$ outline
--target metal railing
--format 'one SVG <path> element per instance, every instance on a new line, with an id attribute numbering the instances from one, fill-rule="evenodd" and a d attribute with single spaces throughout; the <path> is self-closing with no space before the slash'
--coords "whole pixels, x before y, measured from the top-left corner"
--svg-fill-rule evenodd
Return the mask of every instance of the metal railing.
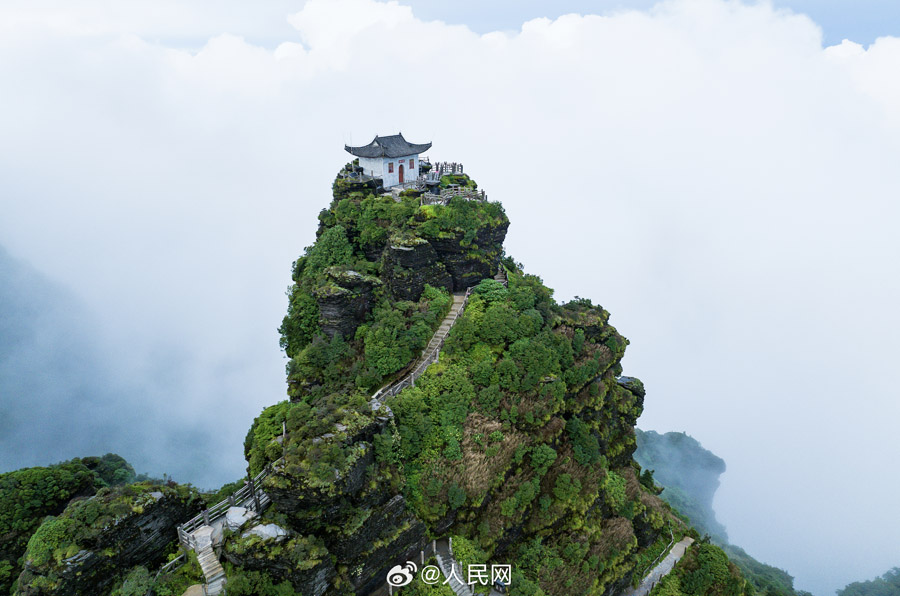
<path id="1" fill-rule="evenodd" d="M 430 349 L 426 346 L 419 363 L 411 372 L 399 380 L 380 389 L 370 398 L 369 402 L 373 411 L 377 411 L 384 407 L 390 417 L 394 417 L 392 411 L 383 403 L 386 398 L 396 395 L 405 388 L 414 386 L 415 382 L 424 372 L 427 367 L 438 360 L 441 349 L 450 330 L 464 310 L 466 306 L 473 287 L 469 287 L 462 302 L 456 311 L 449 314 L 440 324 L 449 321 L 450 325 L 436 346 Z M 433 337 L 437 336 L 441 331 L 439 326 Z"/>
<path id="2" fill-rule="evenodd" d="M 246 508 L 259 512 L 265 509 L 271 500 L 262 489 L 262 483 L 273 471 L 273 464 L 270 463 L 250 481 L 245 481 L 245 485 L 229 497 L 207 509 L 178 527 L 179 540 L 187 546 L 194 548 L 191 532 L 204 525 L 210 525 L 219 519 L 225 516 L 229 508 L 237 506 L 250 506 Z M 275 464 L 282 460 L 276 460 Z"/>
<path id="3" fill-rule="evenodd" d="M 178 556 L 161 567 L 155 575 L 154 580 L 158 579 L 162 575 L 178 568 L 187 563 L 187 557 L 185 552 L 181 552 Z"/>
<path id="4" fill-rule="evenodd" d="M 192 533 L 201 526 L 210 525 L 226 515 L 229 508 L 237 506 L 245 506 L 257 512 L 261 512 L 271 503 L 271 499 L 262 489 L 263 482 L 285 461 L 283 457 L 270 463 L 250 481 L 246 481 L 244 486 L 222 501 L 206 509 L 177 528 L 179 542 L 185 548 L 196 550 L 197 545 Z M 373 412 L 385 408 L 389 417 L 393 417 L 392 411 L 383 403 L 386 398 L 397 394 L 407 387 L 414 386 L 415 382 L 425 371 L 430 364 L 438 361 L 440 352 L 449 333 L 455 323 L 463 313 L 475 286 L 467 287 L 462 303 L 444 318 L 432 337 L 432 340 L 440 334 L 444 323 L 450 323 L 435 346 L 425 348 L 420 361 L 412 371 L 399 380 L 383 387 L 373 394 L 369 402 Z M 167 563 L 157 572 L 156 577 L 176 569 L 187 562 L 186 552 L 182 552 L 179 556 Z M 501 264 L 498 274 L 502 279 L 494 278 L 507 286 L 506 272 Z M 286 440 L 286 428 L 283 427 L 282 441 Z"/>

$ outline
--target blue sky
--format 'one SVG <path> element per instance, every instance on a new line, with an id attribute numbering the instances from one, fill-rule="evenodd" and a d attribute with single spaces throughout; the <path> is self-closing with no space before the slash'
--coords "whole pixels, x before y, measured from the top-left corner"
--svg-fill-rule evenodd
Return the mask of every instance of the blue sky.
<path id="1" fill-rule="evenodd" d="M 484 2 L 480 0 L 457 0 L 451 3 L 444 0 L 412 0 L 404 3 L 413 6 L 418 17 L 425 19 L 437 19 L 453 24 L 464 24 L 480 33 L 496 30 L 518 29 L 523 21 L 540 17 L 554 18 L 566 13 L 595 14 L 604 14 L 624 9 L 647 9 L 656 4 L 656 0 L 561 0 L 550 2 L 539 0 L 519 0 L 496 2 Z M 892 0 L 774 0 L 774 6 L 809 15 L 823 29 L 825 45 L 837 44 L 846 38 L 866 46 L 880 36 L 900 34 L 900 3 Z"/>

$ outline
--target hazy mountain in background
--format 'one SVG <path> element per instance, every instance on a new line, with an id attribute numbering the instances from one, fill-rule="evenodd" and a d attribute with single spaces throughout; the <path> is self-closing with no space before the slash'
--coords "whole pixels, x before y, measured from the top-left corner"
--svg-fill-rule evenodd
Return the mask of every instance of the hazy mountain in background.
<path id="1" fill-rule="evenodd" d="M 636 429 L 638 449 L 634 457 L 644 469 L 654 470 L 654 479 L 665 488 L 663 498 L 690 519 L 693 525 L 700 531 L 727 543 L 726 528 L 716 519 L 713 507 L 713 499 L 719 486 L 719 476 L 726 471 L 725 461 L 707 450 L 694 438 L 684 433 L 669 432 L 664 434 Z"/>
<path id="2" fill-rule="evenodd" d="M 25 263 L 14 259 L 0 246 L 0 396 L 0 471 L 62 460 L 69 454 L 101 451 L 111 436 L 121 431 L 119 421 L 104 422 L 103 418 L 92 420 L 90 427 L 82 423 L 85 414 L 114 406 L 117 391 L 95 345 L 90 339 L 90 323 L 85 308 L 64 288 L 51 282 Z"/>
<path id="3" fill-rule="evenodd" d="M 808 594 L 794 589 L 792 576 L 785 571 L 756 560 L 739 547 L 728 543 L 726 528 L 716 519 L 713 500 L 720 483 L 719 476 L 726 471 L 725 461 L 705 448 L 695 439 L 685 433 L 671 432 L 663 434 L 636 429 L 637 449 L 633 458 L 646 470 L 652 470 L 654 480 L 665 488 L 660 496 L 688 518 L 697 530 L 710 536 L 712 542 L 722 547 L 732 561 L 738 565 L 760 594 L 771 596 L 786 596 Z"/>
<path id="4" fill-rule="evenodd" d="M 872 580 L 853 582 L 837 592 L 838 596 L 900 596 L 900 567 L 896 567 L 881 576 Z"/>
<path id="5" fill-rule="evenodd" d="M 180 458 L 182 469 L 166 468 L 166 463 L 177 462 L 171 450 L 190 448 L 191 436 L 182 432 L 182 444 L 173 443 L 170 438 L 179 423 L 162 419 L 155 409 L 154 399 L 160 392 L 177 390 L 180 365 L 164 357 L 148 363 L 148 369 L 138 373 L 127 365 L 130 346 L 107 346 L 96 330 L 92 314 L 69 289 L 51 281 L 26 263 L 15 259 L 0 245 L 0 472 L 38 465 L 45 465 L 89 453 L 121 452 L 141 470 L 157 474 L 176 472 L 181 478 L 190 479 L 190 467 L 198 465 L 189 458 Z"/>

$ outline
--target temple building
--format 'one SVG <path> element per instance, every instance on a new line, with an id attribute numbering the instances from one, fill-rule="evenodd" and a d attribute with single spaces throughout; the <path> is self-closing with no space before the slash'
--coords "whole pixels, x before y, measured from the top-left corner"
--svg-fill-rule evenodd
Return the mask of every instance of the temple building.
<path id="1" fill-rule="evenodd" d="M 359 158 L 359 165 L 365 175 L 382 179 L 382 184 L 385 189 L 406 183 L 415 182 L 419 174 L 419 154 L 429 149 L 433 143 L 419 144 L 410 143 L 403 138 L 402 134 L 387 136 L 376 136 L 372 142 L 364 146 L 352 147 L 345 145 L 346 151 Z"/>

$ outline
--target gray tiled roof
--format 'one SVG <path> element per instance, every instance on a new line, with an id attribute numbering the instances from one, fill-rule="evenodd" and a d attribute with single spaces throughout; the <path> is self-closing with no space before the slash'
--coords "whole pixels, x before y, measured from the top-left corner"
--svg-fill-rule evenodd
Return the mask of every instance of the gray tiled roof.
<path id="1" fill-rule="evenodd" d="M 419 154 L 429 149 L 433 143 L 419 144 L 413 144 L 406 141 L 401 134 L 387 136 L 376 136 L 374 140 L 367 145 L 356 147 L 352 147 L 345 145 L 345 150 L 356 156 L 369 158 L 384 157 L 393 158 Z"/>

